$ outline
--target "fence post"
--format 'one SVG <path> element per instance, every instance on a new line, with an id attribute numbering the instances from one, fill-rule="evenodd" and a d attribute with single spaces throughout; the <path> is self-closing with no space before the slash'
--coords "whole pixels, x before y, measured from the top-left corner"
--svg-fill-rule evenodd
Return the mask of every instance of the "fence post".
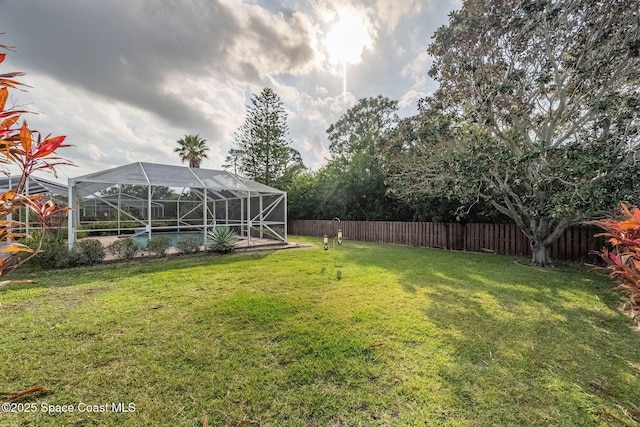
<path id="1" fill-rule="evenodd" d="M 469 251 L 479 251 L 483 249 L 490 249 L 509 255 L 525 256 L 530 255 L 530 246 L 524 233 L 514 224 L 468 224 L 421 222 L 412 223 L 392 221 L 345 221 L 341 223 L 345 237 L 350 240 L 402 244 L 423 247 L 433 247 Z M 552 247 L 552 255 L 558 259 L 589 261 L 594 257 L 589 253 L 604 246 L 604 238 L 595 238 L 596 229 L 584 227 L 572 227 L 567 229 Z M 289 220 L 288 227 L 290 234 L 317 237 L 327 234 L 333 237 L 336 226 L 332 220 Z"/>

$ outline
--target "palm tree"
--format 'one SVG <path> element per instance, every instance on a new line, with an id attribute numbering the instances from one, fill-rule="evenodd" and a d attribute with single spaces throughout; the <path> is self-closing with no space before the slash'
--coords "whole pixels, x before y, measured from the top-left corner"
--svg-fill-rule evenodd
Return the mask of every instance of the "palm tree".
<path id="1" fill-rule="evenodd" d="M 183 138 L 177 141 L 178 145 L 174 150 L 179 156 L 182 162 L 188 162 L 190 168 L 199 168 L 203 158 L 208 158 L 206 152 L 210 149 L 206 144 L 206 140 L 197 135 L 185 135 Z"/>

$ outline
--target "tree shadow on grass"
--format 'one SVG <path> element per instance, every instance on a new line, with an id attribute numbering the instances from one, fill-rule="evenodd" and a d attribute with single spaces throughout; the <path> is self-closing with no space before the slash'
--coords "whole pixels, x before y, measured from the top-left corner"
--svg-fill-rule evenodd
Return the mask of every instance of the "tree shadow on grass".
<path id="1" fill-rule="evenodd" d="M 568 422 L 578 425 L 588 425 L 595 422 L 593 415 L 604 408 L 613 411 L 626 400 L 637 401 L 640 397 L 637 391 L 640 383 L 627 362 L 638 362 L 637 339 L 625 323 L 624 316 L 604 308 L 588 309 L 583 306 L 570 308 L 565 297 L 554 296 L 552 291 L 534 294 L 529 290 L 504 296 L 499 290 L 487 290 L 486 283 L 484 287 L 480 290 L 441 285 L 429 295 L 430 302 L 425 303 L 424 313 L 443 333 L 443 338 L 452 346 L 455 363 L 442 368 L 441 377 L 449 384 L 471 412 L 497 407 L 504 401 L 515 401 L 518 407 L 530 409 L 513 411 L 514 407 L 502 413 L 493 413 L 493 418 L 483 419 L 483 423 L 499 424 L 508 423 L 546 424 L 558 420 L 559 414 Z"/>
<path id="2" fill-rule="evenodd" d="M 59 288 L 73 286 L 79 286 L 99 280 L 113 281 L 123 277 L 132 277 L 138 275 L 150 274 L 170 270 L 178 273 L 182 270 L 186 270 L 214 265 L 226 265 L 266 259 L 276 251 L 259 251 L 227 255 L 201 254 L 172 256 L 164 258 L 137 258 L 133 260 L 112 262 L 86 267 L 75 267 L 57 270 L 44 270 L 33 268 L 25 268 L 8 277 L 8 280 L 31 280 L 33 283 L 20 283 L 10 284 L 0 289 L 0 295 L 8 291 L 41 288 Z"/>
<path id="3" fill-rule="evenodd" d="M 639 337 L 626 316 L 613 308 L 620 300 L 619 295 L 611 291 L 612 284 L 605 275 L 569 270 L 547 270 L 515 264 L 512 257 L 401 247 L 389 252 L 388 246 L 360 245 L 348 257 L 348 262 L 393 273 L 404 292 L 422 301 L 424 321 L 443 344 L 450 362 L 440 365 L 438 373 L 440 383 L 456 397 L 456 411 L 442 414 L 450 421 L 456 418 L 481 425 L 547 425 L 551 424 L 596 425 L 606 421 L 624 420 L 628 423 L 640 423 L 638 404 L 640 400 L 640 357 L 637 351 Z"/>

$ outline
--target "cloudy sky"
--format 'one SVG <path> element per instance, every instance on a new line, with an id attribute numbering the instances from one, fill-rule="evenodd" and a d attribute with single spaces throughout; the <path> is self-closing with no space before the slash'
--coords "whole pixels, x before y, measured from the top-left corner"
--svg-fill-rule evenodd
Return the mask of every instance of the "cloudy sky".
<path id="1" fill-rule="evenodd" d="M 272 87 L 288 108 L 290 133 L 294 148 L 299 149 L 307 166 L 318 170 L 328 157 L 326 129 L 360 98 L 382 95 L 400 101 L 402 117 L 414 113 L 417 99 L 437 88 L 427 74 L 431 61 L 425 50 L 436 28 L 446 23 L 450 12 L 462 4 L 457 0 L 57 0 L 0 0 L 0 43 L 16 47 L 0 67 L 3 72 L 25 71 L 21 81 L 31 86 L 28 92 L 13 91 L 9 102 L 39 112 L 28 117 L 29 127 L 57 135 L 65 135 L 72 146 L 58 152 L 78 166 L 61 168 L 60 180 L 137 161 L 180 165 L 174 150 L 177 140 L 187 134 L 199 134 L 210 143 L 209 159 L 203 160 L 202 168 L 220 169 L 233 142 L 233 133 L 244 120 L 249 97 L 267 86 Z M 346 62 L 346 94 L 344 90 L 343 69 Z"/>

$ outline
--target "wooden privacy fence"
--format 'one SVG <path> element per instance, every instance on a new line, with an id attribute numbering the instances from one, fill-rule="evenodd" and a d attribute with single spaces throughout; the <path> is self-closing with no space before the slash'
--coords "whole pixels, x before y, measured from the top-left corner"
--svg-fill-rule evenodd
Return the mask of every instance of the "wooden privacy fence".
<path id="1" fill-rule="evenodd" d="M 288 225 L 288 234 L 321 237 L 325 234 L 331 237 L 337 235 L 337 229 L 341 227 L 345 239 L 372 242 L 388 243 L 478 252 L 487 251 L 511 255 L 530 256 L 531 250 L 528 239 L 515 224 L 469 224 L 417 222 L 357 221 L 301 220 L 289 220 Z M 593 236 L 602 230 L 594 227 L 573 227 L 567 229 L 561 237 L 550 248 L 551 257 L 555 259 L 597 262 L 598 256 L 590 253 L 601 249 L 604 245 L 604 238 Z"/>

